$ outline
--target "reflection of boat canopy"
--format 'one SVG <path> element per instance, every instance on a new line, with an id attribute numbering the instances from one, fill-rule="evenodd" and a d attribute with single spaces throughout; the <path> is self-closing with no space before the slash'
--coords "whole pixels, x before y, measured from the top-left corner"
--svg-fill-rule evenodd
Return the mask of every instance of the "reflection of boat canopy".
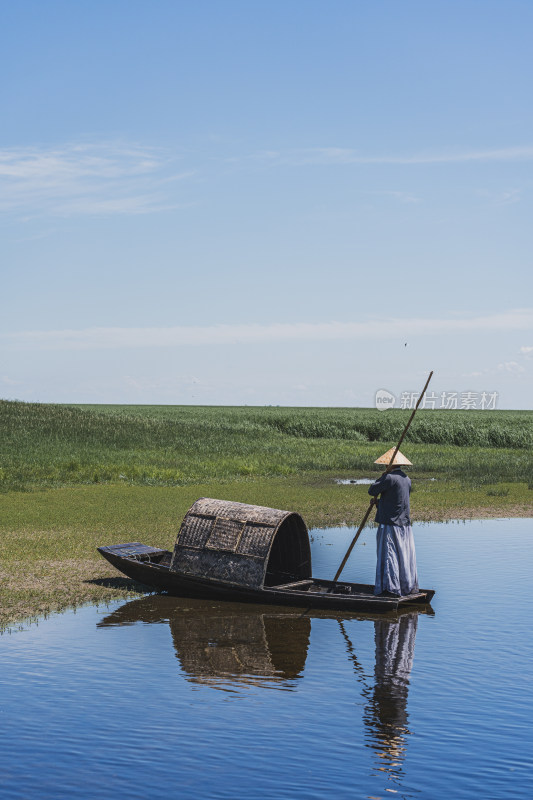
<path id="1" fill-rule="evenodd" d="M 257 506 L 203 498 L 195 503 L 185 517 L 177 537 L 170 569 L 187 575 L 233 583 L 257 589 L 311 577 L 311 556 L 307 528 L 301 516 L 295 513 Z"/>
<path id="2" fill-rule="evenodd" d="M 295 679 L 303 672 L 308 648 L 311 622 L 309 618 L 294 616 L 290 618 L 261 613 L 247 613 L 231 615 L 206 615 L 200 618 L 187 615 L 175 615 L 170 620 L 171 633 L 178 658 L 185 672 L 191 677 L 207 679 L 244 677 L 247 682 L 253 682 L 258 676 L 286 680 Z"/>
<path id="3" fill-rule="evenodd" d="M 384 612 L 415 604 L 428 604 L 435 592 L 426 590 L 403 597 L 375 597 L 373 585 L 331 581 L 312 577 L 309 535 L 302 517 L 297 513 L 227 501 L 202 498 L 193 505 L 186 515 L 180 528 L 173 553 L 136 542 L 97 548 L 102 556 L 129 577 L 154 588 L 178 595 L 325 609 L 375 611 Z"/>
<path id="4" fill-rule="evenodd" d="M 214 684 L 222 682 L 235 682 L 256 683 L 262 678 L 285 682 L 299 677 L 303 671 L 308 649 L 311 623 L 309 617 L 296 613 L 273 613 L 251 607 L 231 604 L 214 605 L 198 600 L 181 601 L 159 596 L 150 596 L 126 604 L 100 622 L 99 627 L 131 624 L 138 621 L 159 623 L 168 621 L 177 657 L 184 671 L 192 680 Z"/>

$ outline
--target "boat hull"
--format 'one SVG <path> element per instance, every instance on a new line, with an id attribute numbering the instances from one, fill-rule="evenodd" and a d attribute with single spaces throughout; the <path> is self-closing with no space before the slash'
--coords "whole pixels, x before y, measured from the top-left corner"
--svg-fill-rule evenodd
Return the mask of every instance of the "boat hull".
<path id="1" fill-rule="evenodd" d="M 373 593 L 374 587 L 370 585 L 312 579 L 279 586 L 266 587 L 257 589 L 224 582 L 190 577 L 169 569 L 171 552 L 145 547 L 146 553 L 127 556 L 113 552 L 115 547 L 98 547 L 101 555 L 118 570 L 128 577 L 153 589 L 182 597 L 192 597 L 227 601 L 289 606 L 313 609 L 386 612 L 412 605 L 428 605 L 435 592 L 431 590 L 421 590 L 416 594 L 398 597 L 376 597 Z"/>

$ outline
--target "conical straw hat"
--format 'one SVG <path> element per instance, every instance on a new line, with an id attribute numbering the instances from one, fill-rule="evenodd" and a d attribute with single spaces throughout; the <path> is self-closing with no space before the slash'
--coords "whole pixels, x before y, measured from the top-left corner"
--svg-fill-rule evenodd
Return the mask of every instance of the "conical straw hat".
<path id="1" fill-rule="evenodd" d="M 380 457 L 374 462 L 376 464 L 389 465 L 395 450 L 395 447 L 393 447 Z M 411 465 L 413 464 L 398 450 L 393 462 L 393 466 Z"/>

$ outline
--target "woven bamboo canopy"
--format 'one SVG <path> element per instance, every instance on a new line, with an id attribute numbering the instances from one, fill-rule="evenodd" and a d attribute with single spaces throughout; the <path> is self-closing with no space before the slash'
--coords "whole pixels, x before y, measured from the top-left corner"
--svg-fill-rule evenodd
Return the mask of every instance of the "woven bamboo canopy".
<path id="1" fill-rule="evenodd" d="M 194 503 L 187 513 L 180 528 L 169 569 L 188 576 L 246 587 L 259 588 L 311 578 L 311 557 L 308 530 L 302 518 L 298 513 L 257 506 L 202 497 Z"/>

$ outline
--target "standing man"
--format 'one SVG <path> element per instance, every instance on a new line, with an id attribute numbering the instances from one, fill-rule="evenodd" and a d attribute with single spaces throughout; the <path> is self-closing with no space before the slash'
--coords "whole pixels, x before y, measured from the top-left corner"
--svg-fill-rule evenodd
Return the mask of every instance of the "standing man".
<path id="1" fill-rule="evenodd" d="M 369 487 L 369 494 L 376 499 L 379 495 L 375 520 L 379 525 L 377 533 L 377 562 L 374 594 L 388 596 L 404 596 L 418 591 L 418 584 L 415 549 L 410 517 L 410 504 L 411 480 L 400 467 L 412 465 L 410 461 L 398 451 L 394 459 L 393 468 L 385 473 Z M 374 462 L 378 464 L 389 465 L 395 448 L 394 447 Z"/>

